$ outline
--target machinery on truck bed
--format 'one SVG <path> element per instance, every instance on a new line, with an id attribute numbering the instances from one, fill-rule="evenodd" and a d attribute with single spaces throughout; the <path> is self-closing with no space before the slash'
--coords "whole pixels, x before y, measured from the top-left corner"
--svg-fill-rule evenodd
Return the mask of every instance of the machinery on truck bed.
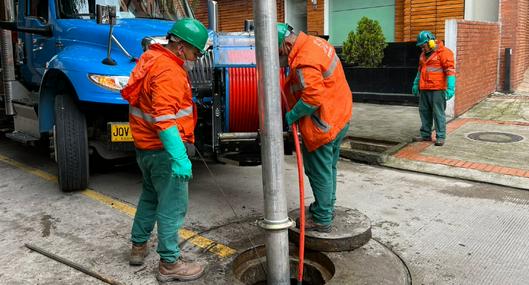
<path id="1" fill-rule="evenodd" d="M 58 166 L 59 186 L 64 192 L 86 188 L 89 180 L 89 157 L 93 154 L 108 160 L 133 155 L 134 146 L 128 123 L 128 104 L 118 93 L 125 85 L 137 59 L 153 43 L 163 43 L 167 32 L 176 19 L 193 16 L 192 8 L 186 0 L 24 0 L 2 0 L 0 4 L 1 58 L 4 95 L 0 97 L 5 114 L 12 119 L 11 131 L 5 136 L 20 142 L 29 143 L 49 139 L 53 154 Z M 258 134 L 257 79 L 255 64 L 255 40 L 252 32 L 222 33 L 216 31 L 216 2 L 209 0 L 211 49 L 188 71 L 199 116 L 196 129 L 196 147 L 202 152 L 221 160 L 228 159 L 242 165 L 255 165 L 260 163 Z"/>

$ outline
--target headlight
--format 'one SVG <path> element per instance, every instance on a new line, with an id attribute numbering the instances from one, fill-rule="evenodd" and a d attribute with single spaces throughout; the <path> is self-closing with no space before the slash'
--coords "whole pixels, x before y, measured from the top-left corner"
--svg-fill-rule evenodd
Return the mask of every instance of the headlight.
<path id="1" fill-rule="evenodd" d="M 168 41 L 165 36 L 160 36 L 156 37 L 147 37 L 143 38 L 141 43 L 143 51 L 146 51 L 149 47 L 151 45 L 157 43 L 162 44 L 164 45 L 168 43 Z"/>
<path id="2" fill-rule="evenodd" d="M 100 75 L 92 74 L 88 76 L 91 80 L 91 81 L 100 86 L 114 91 L 119 91 L 124 88 L 127 83 L 129 79 L 129 76 L 116 76 Z"/>

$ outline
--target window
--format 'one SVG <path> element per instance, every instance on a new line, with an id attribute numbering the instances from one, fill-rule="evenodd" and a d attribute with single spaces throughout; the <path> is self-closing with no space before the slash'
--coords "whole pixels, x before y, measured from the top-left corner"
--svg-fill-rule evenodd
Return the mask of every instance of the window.
<path id="1" fill-rule="evenodd" d="M 46 23 L 49 19 L 48 14 L 48 0 L 28 0 L 28 7 L 29 7 L 27 16 L 32 17 L 36 17 L 40 19 L 44 22 Z"/>
<path id="2" fill-rule="evenodd" d="M 65 19 L 95 19 L 95 8 L 96 4 L 108 6 L 109 5 L 116 6 L 117 18 L 149 18 L 171 20 L 175 20 L 181 18 L 185 15 L 184 10 L 184 1 L 178 0 L 58 0 L 59 8 L 59 17 Z"/>

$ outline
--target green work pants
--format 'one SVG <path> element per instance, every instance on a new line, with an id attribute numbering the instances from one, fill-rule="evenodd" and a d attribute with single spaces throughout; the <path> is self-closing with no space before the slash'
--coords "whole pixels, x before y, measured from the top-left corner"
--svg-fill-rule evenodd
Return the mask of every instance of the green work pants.
<path id="1" fill-rule="evenodd" d="M 132 228 L 131 239 L 134 244 L 142 244 L 148 241 L 155 224 L 157 222 L 158 236 L 158 242 L 157 251 L 161 258 L 164 262 L 173 263 L 177 260 L 180 255 L 178 243 L 179 238 L 178 233 L 179 228 L 183 225 L 188 206 L 188 183 L 179 179 L 172 175 L 170 155 L 165 150 L 147 151 L 136 150 L 136 156 L 137 162 L 143 175 L 143 189 L 139 201 Z"/>
<path id="2" fill-rule="evenodd" d="M 446 121 L 445 114 L 446 104 L 445 95 L 443 90 L 426 90 L 420 91 L 419 104 L 419 110 L 422 126 L 421 124 L 420 133 L 421 137 L 426 138 L 430 138 L 432 131 L 432 123 L 435 123 L 436 137 L 438 139 L 446 139 Z"/>
<path id="3" fill-rule="evenodd" d="M 340 132 L 334 140 L 329 143 L 322 146 L 312 152 L 308 152 L 304 145 L 302 148 L 305 173 L 309 179 L 315 201 L 310 205 L 309 210 L 315 222 L 326 225 L 331 224 L 336 198 L 336 187 L 337 165 L 339 157 L 341 143 L 349 128 L 348 123 Z"/>

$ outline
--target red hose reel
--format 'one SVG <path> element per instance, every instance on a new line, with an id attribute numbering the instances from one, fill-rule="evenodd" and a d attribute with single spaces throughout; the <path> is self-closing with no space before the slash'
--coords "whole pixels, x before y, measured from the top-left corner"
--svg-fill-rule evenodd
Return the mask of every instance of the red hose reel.
<path id="1" fill-rule="evenodd" d="M 229 110 L 228 119 L 228 128 L 230 132 L 257 132 L 259 128 L 258 103 L 257 78 L 257 68 L 228 68 L 228 92 L 227 96 L 229 96 L 227 109 Z M 280 81 L 282 86 L 285 79 L 285 73 L 282 68 Z M 277 96 L 281 96 L 279 93 Z"/>

